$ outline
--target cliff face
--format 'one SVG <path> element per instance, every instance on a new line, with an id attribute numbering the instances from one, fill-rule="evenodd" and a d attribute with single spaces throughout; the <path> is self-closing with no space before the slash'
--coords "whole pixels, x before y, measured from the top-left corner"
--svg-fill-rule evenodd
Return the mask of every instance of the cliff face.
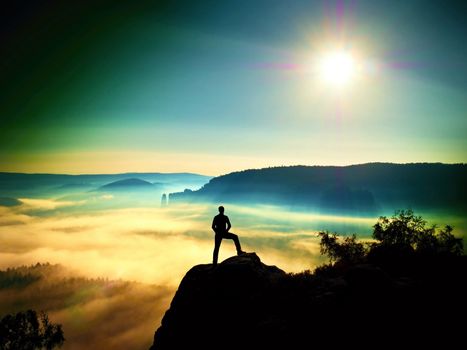
<path id="1" fill-rule="evenodd" d="M 425 346 L 437 344 L 447 348 L 456 343 L 462 332 L 462 322 L 455 322 L 455 315 L 464 314 L 466 310 L 464 299 L 467 292 L 466 283 L 467 261 L 465 257 L 432 261 L 418 261 L 409 268 L 387 270 L 381 265 L 371 263 L 348 266 L 335 266 L 317 273 L 288 274 L 274 266 L 266 266 L 255 253 L 250 254 L 229 258 L 215 267 L 210 264 L 194 266 L 184 277 L 172 302 L 162 321 L 162 325 L 155 333 L 152 350 L 185 349 L 310 349 L 318 346 L 355 348 L 399 346 Z"/>

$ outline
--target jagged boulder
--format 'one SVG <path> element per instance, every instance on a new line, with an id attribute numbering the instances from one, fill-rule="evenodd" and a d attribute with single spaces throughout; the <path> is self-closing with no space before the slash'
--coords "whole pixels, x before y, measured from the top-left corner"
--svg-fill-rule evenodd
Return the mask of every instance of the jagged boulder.
<path id="1" fill-rule="evenodd" d="M 239 345 L 245 342 L 251 342 L 255 335 L 272 325 L 274 320 L 269 318 L 268 308 L 274 309 L 268 290 L 273 289 L 276 284 L 286 276 L 285 272 L 274 266 L 266 266 L 254 252 L 229 258 L 215 267 L 211 264 L 198 265 L 189 270 L 183 279 L 176 293 L 169 309 L 163 318 L 161 326 L 156 332 L 154 338 L 153 350 L 174 349 L 187 347 L 203 349 Z"/>

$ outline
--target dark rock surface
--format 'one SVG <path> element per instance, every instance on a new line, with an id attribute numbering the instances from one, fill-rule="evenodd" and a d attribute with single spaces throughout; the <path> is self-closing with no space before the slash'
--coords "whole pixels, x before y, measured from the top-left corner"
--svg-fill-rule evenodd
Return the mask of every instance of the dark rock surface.
<path id="1" fill-rule="evenodd" d="M 262 328 L 268 329 L 268 324 L 274 323 L 273 312 L 268 312 L 268 308 L 274 309 L 268 291 L 286 277 L 286 273 L 275 266 L 268 266 L 262 263 L 256 253 L 248 253 L 241 256 L 231 257 L 214 267 L 212 264 L 198 265 L 192 268 L 183 279 L 168 310 L 163 318 L 161 327 L 155 332 L 155 344 L 151 349 L 175 349 L 190 345 L 193 348 L 222 348 L 226 346 L 250 340 L 255 332 Z"/>
<path id="2" fill-rule="evenodd" d="M 450 349 L 462 334 L 462 322 L 456 321 L 457 315 L 462 315 L 466 312 L 465 304 L 467 261 L 464 256 L 425 263 L 420 261 L 410 269 L 388 270 L 371 263 L 325 268 L 315 273 L 288 274 L 276 267 L 263 264 L 254 252 L 226 259 L 216 267 L 210 264 L 198 265 L 192 268 L 183 279 L 169 309 L 163 318 L 161 327 L 155 333 L 152 350 L 185 349 L 311 349 L 319 346 L 355 348 L 371 348 L 409 346 L 439 346 Z"/>

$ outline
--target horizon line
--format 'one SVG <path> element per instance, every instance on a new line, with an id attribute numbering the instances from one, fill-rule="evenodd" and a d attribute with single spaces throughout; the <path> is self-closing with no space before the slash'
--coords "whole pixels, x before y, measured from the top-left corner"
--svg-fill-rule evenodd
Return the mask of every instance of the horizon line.
<path id="1" fill-rule="evenodd" d="M 440 162 L 413 162 L 399 163 L 395 162 L 373 161 L 375 162 L 370 162 L 350 164 L 343 165 L 327 164 L 320 164 L 308 165 L 304 164 L 284 165 L 267 166 L 258 168 L 249 168 L 241 169 L 215 175 L 208 175 L 199 173 L 183 171 L 177 172 L 163 172 L 159 171 L 149 172 L 128 171 L 113 173 L 67 173 L 33 172 L 0 171 L 0 174 L 37 175 L 54 175 L 77 176 L 108 175 L 115 175 L 138 174 L 144 175 L 149 174 L 171 175 L 180 174 L 193 175 L 209 177 L 215 177 L 233 173 L 251 170 L 257 170 L 277 168 L 298 167 L 337 167 L 341 168 L 348 167 L 375 164 L 407 165 L 426 164 L 458 165 L 467 165 L 465 162 L 448 163 Z"/>

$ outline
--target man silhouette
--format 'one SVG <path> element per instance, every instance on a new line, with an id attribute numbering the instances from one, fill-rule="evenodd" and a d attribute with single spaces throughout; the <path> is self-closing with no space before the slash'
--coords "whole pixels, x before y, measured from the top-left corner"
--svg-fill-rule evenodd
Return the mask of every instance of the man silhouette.
<path id="1" fill-rule="evenodd" d="M 217 265 L 218 258 L 218 254 L 222 239 L 231 239 L 234 241 L 238 255 L 245 253 L 241 250 L 241 246 L 237 235 L 233 233 L 229 232 L 231 225 L 230 221 L 228 216 L 224 215 L 224 207 L 219 205 L 219 214 L 214 217 L 212 224 L 212 228 L 215 233 L 215 243 L 213 255 L 213 265 Z"/>

